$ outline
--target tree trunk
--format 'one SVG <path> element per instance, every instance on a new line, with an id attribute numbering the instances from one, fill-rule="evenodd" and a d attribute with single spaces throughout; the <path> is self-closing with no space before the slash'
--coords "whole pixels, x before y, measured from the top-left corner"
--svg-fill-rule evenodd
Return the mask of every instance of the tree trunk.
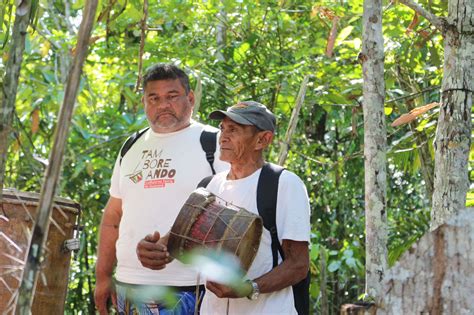
<path id="1" fill-rule="evenodd" d="M 381 299 L 383 280 L 387 267 L 386 184 L 386 129 L 384 109 L 384 58 L 382 28 L 382 0 L 365 0 L 363 18 L 363 39 L 362 52 L 359 57 L 363 68 L 363 80 L 364 142 L 365 174 L 365 200 L 366 234 L 366 293 L 377 301 Z"/>
<path id="2" fill-rule="evenodd" d="M 18 84 L 25 45 L 25 40 L 27 33 L 27 29 L 29 22 L 31 7 L 31 0 L 23 0 L 16 9 L 14 26 L 13 27 L 12 42 L 10 51 L 8 57 L 5 74 L 1 88 L 1 97 L 2 105 L 0 121 L 0 200 L 3 187 L 5 167 L 9 144 L 9 136 L 12 122 Z"/>
<path id="3" fill-rule="evenodd" d="M 474 4 L 473 0 L 460 0 L 456 1 L 449 1 L 447 18 L 444 35 L 444 73 L 442 85 L 442 92 L 440 114 L 436 133 L 435 148 L 435 173 L 431 228 L 434 229 L 445 221 L 449 217 L 465 207 L 467 190 L 469 186 L 468 171 L 468 162 L 471 140 L 471 117 L 472 99 L 474 88 Z"/>
<path id="4" fill-rule="evenodd" d="M 434 315 L 443 314 L 473 314 L 474 310 L 472 300 L 474 284 L 474 254 L 474 208 L 461 210 L 446 223 L 438 227 L 435 231 L 427 233 L 416 244 L 409 249 L 395 265 L 387 271 L 385 281 L 383 302 L 378 305 L 377 314 L 430 314 Z"/>

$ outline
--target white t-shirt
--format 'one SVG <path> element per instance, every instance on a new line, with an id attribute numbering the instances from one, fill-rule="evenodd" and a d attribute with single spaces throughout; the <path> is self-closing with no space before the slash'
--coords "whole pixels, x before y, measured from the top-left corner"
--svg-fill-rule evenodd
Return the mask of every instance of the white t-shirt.
<path id="1" fill-rule="evenodd" d="M 110 195 L 122 200 L 122 216 L 119 228 L 119 235 L 116 245 L 117 264 L 116 273 L 117 280 L 125 283 L 151 285 L 185 286 L 196 285 L 197 273 L 191 268 L 175 260 L 161 270 L 153 270 L 143 267 L 137 258 L 136 249 L 138 242 L 148 234 L 158 231 L 163 235 L 170 230 L 182 206 L 201 179 L 212 174 L 210 166 L 200 143 L 200 138 L 204 125 L 193 121 L 190 126 L 177 132 L 162 134 L 155 133 L 150 129 L 143 134 L 132 146 L 122 159 L 121 166 L 118 158 L 115 165 L 111 182 Z M 217 142 L 214 165 L 216 172 L 228 169 L 230 165 L 219 160 L 219 147 Z"/>
<path id="2" fill-rule="evenodd" d="M 279 240 L 310 241 L 310 207 L 306 189 L 300 178 L 293 173 L 285 170 L 281 175 L 279 181 L 276 215 L 276 222 Z M 297 314 L 295 308 L 292 287 L 290 286 L 282 290 L 266 294 L 260 294 L 259 298 L 253 301 L 246 298 L 233 299 L 219 298 L 210 291 L 206 291 L 201 308 L 201 314 L 205 315 L 212 314 L 227 314 L 227 301 L 229 300 L 229 314 Z M 217 174 L 208 185 L 207 189 L 224 200 L 254 213 L 258 213 L 256 195 L 258 180 L 261 168 L 248 177 L 236 180 L 226 180 L 227 171 Z M 269 231 L 264 228 L 259 248 L 255 258 L 247 274 L 248 279 L 255 279 L 272 270 L 272 264 L 271 237 Z M 281 256 L 278 262 L 281 263 Z"/>

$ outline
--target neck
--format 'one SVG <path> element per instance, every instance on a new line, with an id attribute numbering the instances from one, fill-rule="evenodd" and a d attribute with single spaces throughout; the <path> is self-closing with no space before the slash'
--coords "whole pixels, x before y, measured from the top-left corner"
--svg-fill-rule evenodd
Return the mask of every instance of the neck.
<path id="1" fill-rule="evenodd" d="M 264 162 L 263 157 L 259 156 L 261 157 L 254 159 L 247 159 L 244 163 L 243 161 L 239 162 L 232 162 L 231 164 L 231 168 L 227 177 L 227 179 L 232 180 L 234 180 L 244 178 L 252 174 L 264 165 Z"/>
<path id="2" fill-rule="evenodd" d="M 191 121 L 184 123 L 177 126 L 160 128 L 161 127 L 156 128 L 153 128 L 153 125 L 152 127 L 153 131 L 157 133 L 164 134 L 176 132 L 186 128 L 190 126 L 191 122 L 189 122 Z"/>

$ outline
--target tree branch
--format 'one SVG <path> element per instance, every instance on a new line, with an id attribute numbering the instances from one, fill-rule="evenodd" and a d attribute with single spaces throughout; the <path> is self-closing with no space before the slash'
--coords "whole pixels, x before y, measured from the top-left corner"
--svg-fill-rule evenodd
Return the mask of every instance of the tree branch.
<path id="1" fill-rule="evenodd" d="M 399 0 L 399 2 L 407 6 L 425 18 L 438 29 L 443 33 L 444 33 L 445 27 L 446 22 L 444 18 L 440 17 L 425 9 L 417 3 L 412 0 Z"/>

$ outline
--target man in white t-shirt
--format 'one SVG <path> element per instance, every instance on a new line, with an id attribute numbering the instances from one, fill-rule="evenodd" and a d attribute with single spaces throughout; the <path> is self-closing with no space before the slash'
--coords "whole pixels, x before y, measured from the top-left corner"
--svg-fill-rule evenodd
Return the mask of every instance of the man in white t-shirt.
<path id="1" fill-rule="evenodd" d="M 150 68 L 144 76 L 142 101 L 150 128 L 139 137 L 128 150 L 126 154 L 117 158 L 112 175 L 109 200 L 105 208 L 101 222 L 96 270 L 95 304 L 100 314 L 107 314 L 107 299 L 111 297 L 120 314 L 156 314 L 170 311 L 174 314 L 194 314 L 196 298 L 196 274 L 194 270 L 176 260 L 169 263 L 165 269 L 156 266 L 157 257 L 168 263 L 167 255 L 160 256 L 160 233 L 146 234 L 156 231 L 169 231 L 182 205 L 202 178 L 212 174 L 211 168 L 200 142 L 201 131 L 211 128 L 191 120 L 194 103 L 194 96 L 189 84 L 189 79 L 185 72 L 174 65 L 166 64 L 159 64 Z M 171 310 L 167 310 L 165 305 L 153 299 L 138 303 L 126 294 L 139 286 L 153 288 L 157 286 L 173 287 L 177 292 L 176 300 L 180 302 Z M 137 243 L 144 238 L 148 241 L 146 248 L 141 252 L 140 263 L 136 251 Z M 217 172 L 228 169 L 228 165 L 216 158 L 213 165 Z M 113 275 L 115 266 L 115 289 L 113 283 Z"/>
<path id="2" fill-rule="evenodd" d="M 236 286 L 240 290 L 235 290 L 225 285 L 210 281 L 206 281 L 206 290 L 200 311 L 202 315 L 213 314 L 286 314 L 297 314 L 294 299 L 292 286 L 306 278 L 309 266 L 309 256 L 308 247 L 310 239 L 310 208 L 306 189 L 300 178 L 291 172 L 284 170 L 279 177 L 276 210 L 276 223 L 278 238 L 281 244 L 285 259 L 279 257 L 277 266 L 273 269 L 273 257 L 271 247 L 271 236 L 269 230 L 263 229 L 261 241 L 255 258 L 241 284 Z M 274 115 L 262 104 L 251 101 L 243 101 L 223 111 L 213 111 L 208 118 L 221 120 L 220 149 L 220 159 L 230 163 L 232 169 L 216 174 L 208 184 L 207 189 L 225 201 L 257 214 L 257 187 L 260 174 L 264 165 L 263 152 L 272 142 L 276 120 Z M 162 255 L 155 260 L 155 268 L 169 268 Z M 309 310 L 300 311 L 306 314 Z"/>
<path id="3" fill-rule="evenodd" d="M 304 279 L 307 275 L 309 266 L 308 246 L 310 239 L 310 211 L 309 202 L 305 186 L 299 177 L 291 172 L 284 170 L 279 179 L 276 212 L 276 224 L 279 240 L 282 245 L 285 260 L 280 259 L 277 266 L 273 268 L 272 261 L 271 238 L 269 231 L 264 229 L 257 254 L 247 274 L 247 289 L 236 291 L 224 285 L 208 281 L 206 285 L 206 291 L 201 308 L 201 314 L 297 314 L 295 307 L 292 286 Z M 225 111 L 213 111 L 208 118 L 221 120 L 220 149 L 220 159 L 231 164 L 231 169 L 215 175 L 206 188 L 224 200 L 258 214 L 256 193 L 258 181 L 264 163 L 263 152 L 272 142 L 276 120 L 274 115 L 262 104 L 250 100 L 236 104 Z"/>

